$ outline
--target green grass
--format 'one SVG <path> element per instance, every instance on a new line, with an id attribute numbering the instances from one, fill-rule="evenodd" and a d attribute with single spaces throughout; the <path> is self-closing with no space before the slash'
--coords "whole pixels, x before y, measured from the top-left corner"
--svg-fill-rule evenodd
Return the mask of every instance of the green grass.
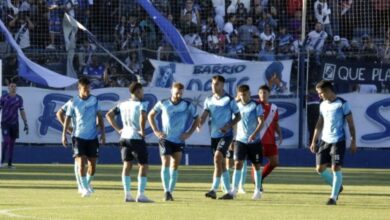
<path id="1" fill-rule="evenodd" d="M 247 194 L 238 196 L 236 200 L 230 201 L 210 200 L 205 198 L 204 193 L 210 188 L 212 168 L 208 166 L 184 166 L 180 168 L 179 179 L 174 196 L 175 202 L 162 202 L 163 195 L 159 175 L 159 167 L 152 165 L 146 194 L 157 202 L 150 204 L 124 203 L 120 176 L 121 170 L 120 165 L 98 165 L 97 172 L 93 185 L 96 191 L 91 198 L 81 198 L 77 192 L 73 172 L 73 167 L 69 165 L 37 165 L 17 164 L 17 170 L 0 169 L 0 219 L 132 219 L 184 219 L 188 220 L 197 219 L 275 219 L 346 219 L 350 220 L 363 219 L 375 220 L 380 219 L 390 219 L 390 171 L 373 169 L 343 169 L 345 187 L 337 206 L 331 207 L 324 205 L 330 193 L 330 187 L 324 184 L 313 168 L 278 168 L 267 179 L 264 185 L 265 192 L 261 201 L 252 201 L 253 185 L 248 181 L 246 186 Z M 132 175 L 133 196 L 136 194 L 136 178 Z"/>

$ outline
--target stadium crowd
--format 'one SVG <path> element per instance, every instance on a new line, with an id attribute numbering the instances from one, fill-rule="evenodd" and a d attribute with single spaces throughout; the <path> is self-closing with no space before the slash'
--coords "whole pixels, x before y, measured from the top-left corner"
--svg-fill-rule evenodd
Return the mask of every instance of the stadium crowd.
<path id="1" fill-rule="evenodd" d="M 332 56 L 342 60 L 349 59 L 381 64 L 390 64 L 390 2 L 385 0 L 360 1 L 356 0 L 316 0 L 308 1 L 306 22 L 302 22 L 302 1 L 294 0 L 150 0 L 154 5 L 180 32 L 188 45 L 219 55 L 246 60 L 269 61 L 288 59 L 297 59 L 297 55 L 301 48 L 313 55 L 313 63 L 320 66 L 323 56 Z M 2 20 L 12 32 L 20 47 L 41 64 L 50 66 L 54 57 L 66 53 L 62 30 L 62 18 L 65 11 L 88 28 L 104 46 L 125 62 L 132 74 L 112 60 L 102 58 L 102 51 L 81 32 L 77 33 L 77 55 L 74 64 L 77 74 L 90 76 L 95 81 L 94 88 L 109 86 L 127 86 L 131 81 L 140 80 L 147 82 L 151 78 L 147 70 L 146 58 L 174 61 L 181 61 L 146 12 L 138 4 L 136 0 L 105 0 L 99 1 L 83 0 L 4 0 L 0 11 Z M 1 54 L 3 59 L 15 60 L 10 51 Z M 304 42 L 301 39 L 302 24 L 306 24 L 306 36 Z M 5 68 L 6 74 L 13 74 L 14 70 L 6 69 L 12 67 L 13 62 L 9 62 Z M 62 59 L 61 66 L 66 60 Z"/>

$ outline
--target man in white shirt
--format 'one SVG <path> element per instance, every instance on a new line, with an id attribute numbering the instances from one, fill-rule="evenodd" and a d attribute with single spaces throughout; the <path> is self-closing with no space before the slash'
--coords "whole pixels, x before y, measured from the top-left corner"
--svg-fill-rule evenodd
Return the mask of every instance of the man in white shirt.
<path id="1" fill-rule="evenodd" d="M 314 4 L 314 13 L 317 20 L 317 22 L 321 23 L 322 24 L 325 31 L 328 35 L 333 36 L 332 30 L 330 22 L 330 18 L 331 10 L 328 5 L 327 2 L 327 0 L 316 0 L 316 1 Z"/>

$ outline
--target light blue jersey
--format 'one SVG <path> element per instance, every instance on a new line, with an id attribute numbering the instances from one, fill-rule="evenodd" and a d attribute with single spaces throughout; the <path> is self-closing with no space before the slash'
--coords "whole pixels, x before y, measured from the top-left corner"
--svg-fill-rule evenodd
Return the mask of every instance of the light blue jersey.
<path id="1" fill-rule="evenodd" d="M 177 104 L 173 104 L 170 99 L 168 99 L 159 101 L 154 107 L 153 110 L 157 113 L 161 112 L 162 124 L 162 131 L 166 136 L 166 140 L 176 143 L 184 143 L 179 137 L 188 129 L 188 125 L 192 120 L 198 116 L 197 110 L 195 105 L 190 102 L 183 99 Z"/>
<path id="2" fill-rule="evenodd" d="M 209 124 L 211 129 L 211 138 L 218 138 L 225 137 L 233 135 L 232 129 L 225 133 L 224 133 L 219 130 L 228 123 L 232 123 L 232 115 L 240 112 L 239 111 L 236 101 L 231 97 L 225 93 L 222 97 L 218 99 L 214 95 L 207 97 L 204 103 L 204 110 L 209 112 L 210 122 Z"/>
<path id="3" fill-rule="evenodd" d="M 140 125 L 140 119 L 142 112 L 147 112 L 147 110 L 149 102 L 143 101 L 128 100 L 119 104 L 114 108 L 114 112 L 116 115 L 120 114 L 122 123 L 123 125 L 121 136 L 122 139 L 142 139 L 141 135 L 138 132 L 141 130 Z"/>
<path id="4" fill-rule="evenodd" d="M 96 123 L 97 113 L 101 110 L 96 96 L 90 96 L 84 100 L 77 96 L 72 99 L 70 104 L 67 110 L 66 115 L 74 120 L 75 123 L 74 128 L 74 136 L 78 138 L 89 140 L 93 140 L 93 139 L 97 138 L 97 134 Z"/>
<path id="5" fill-rule="evenodd" d="M 61 108 L 61 109 L 66 115 L 67 110 L 71 104 L 73 102 L 70 100 L 66 102 Z M 71 123 L 72 129 L 75 125 L 75 121 L 73 117 L 71 119 Z M 74 136 L 74 129 L 71 135 Z"/>
<path id="6" fill-rule="evenodd" d="M 238 102 L 237 105 L 239 109 L 241 117 L 241 119 L 238 123 L 237 125 L 237 129 L 236 140 L 247 144 L 248 142 L 249 136 L 252 135 L 258 125 L 258 117 L 263 116 L 263 109 L 261 105 L 262 104 L 258 104 L 254 101 L 252 99 L 249 103 L 245 104 L 241 103 L 243 102 Z M 256 143 L 260 142 L 260 138 L 259 133 L 258 133 L 254 142 L 255 143 Z"/>
<path id="7" fill-rule="evenodd" d="M 345 132 L 344 128 L 345 122 L 345 117 L 351 114 L 350 106 L 344 99 L 337 97 L 334 101 L 330 102 L 331 101 L 323 101 L 320 105 L 320 114 L 323 118 L 324 122 L 322 132 L 322 140 L 328 143 L 335 143 L 345 139 Z"/>

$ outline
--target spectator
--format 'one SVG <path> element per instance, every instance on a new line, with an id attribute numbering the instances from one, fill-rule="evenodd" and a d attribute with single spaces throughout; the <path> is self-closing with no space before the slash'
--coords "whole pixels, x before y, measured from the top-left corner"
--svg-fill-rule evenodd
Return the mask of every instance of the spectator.
<path id="1" fill-rule="evenodd" d="M 234 14 L 229 14 L 228 16 L 229 18 L 227 22 L 225 24 L 223 28 L 223 31 L 229 36 L 236 30 L 235 23 L 236 19 L 236 15 Z"/>
<path id="2" fill-rule="evenodd" d="M 266 10 L 262 13 L 262 18 L 258 23 L 258 28 L 260 33 L 264 32 L 266 26 L 270 26 L 273 29 L 277 28 L 277 21 L 272 17 L 271 13 Z"/>
<path id="3" fill-rule="evenodd" d="M 31 20 L 35 27 L 34 28 L 31 32 L 31 44 L 40 48 L 44 48 L 49 39 L 48 26 L 47 13 L 47 9 L 45 0 L 36 0 L 34 5 L 32 5 L 30 13 L 31 17 L 30 15 Z"/>
<path id="4" fill-rule="evenodd" d="M 302 10 L 303 2 L 302 0 L 287 0 L 287 15 L 290 17 L 294 17 L 297 10 L 301 11 Z"/>
<path id="5" fill-rule="evenodd" d="M 364 35 L 362 38 L 362 46 L 359 52 L 360 57 L 364 62 L 371 63 L 378 63 L 378 50 L 376 46 L 372 41 L 372 40 L 368 35 Z"/>
<path id="6" fill-rule="evenodd" d="M 340 35 L 343 36 L 348 36 L 348 34 L 352 33 L 353 23 L 355 19 L 354 20 L 354 15 L 352 10 L 351 9 L 353 4 L 353 0 L 341 0 L 340 2 L 339 0 L 340 15 L 339 13 L 340 25 Z"/>
<path id="7" fill-rule="evenodd" d="M 258 56 L 261 49 L 261 45 L 259 36 L 254 35 L 253 37 L 252 44 L 247 45 L 245 48 L 245 55 L 247 60 L 258 60 Z"/>
<path id="8" fill-rule="evenodd" d="M 125 16 L 122 16 L 119 23 L 115 26 L 114 32 L 115 42 L 117 50 L 121 50 L 123 48 L 122 45 L 124 45 L 125 42 L 127 38 L 126 33 L 126 29 L 127 25 L 126 18 Z"/>
<path id="9" fill-rule="evenodd" d="M 289 25 L 289 29 L 293 35 L 294 38 L 296 39 L 300 38 L 302 30 L 302 11 L 300 10 L 296 10 L 298 11 L 295 11 L 294 17 L 290 20 Z"/>
<path id="10" fill-rule="evenodd" d="M 139 25 L 141 32 L 141 37 L 143 45 L 144 46 L 147 48 L 152 49 L 156 49 L 157 45 L 157 38 L 156 29 L 154 24 L 148 16 L 145 16 L 141 21 L 139 24 Z M 169 15 L 167 16 L 173 18 L 171 17 L 173 16 Z"/>
<path id="11" fill-rule="evenodd" d="M 237 24 L 239 26 L 240 26 L 246 23 L 246 20 L 249 15 L 249 14 L 243 3 L 239 3 L 238 6 L 236 14 Z M 253 24 L 253 19 L 252 22 Z"/>
<path id="12" fill-rule="evenodd" d="M 126 59 L 125 62 L 129 69 L 133 71 L 133 74 L 139 75 L 142 71 L 142 65 L 136 51 L 132 51 Z"/>
<path id="13" fill-rule="evenodd" d="M 279 33 L 277 37 L 276 38 L 276 46 L 278 59 L 289 59 L 291 56 L 294 39 L 292 35 L 288 33 L 286 28 L 282 26 L 282 27 L 279 28 Z"/>
<path id="14" fill-rule="evenodd" d="M 60 35 L 62 28 L 61 23 L 62 25 L 61 19 L 63 11 L 63 6 L 60 0 L 48 0 L 47 5 L 48 3 L 49 17 L 49 24 L 50 44 L 45 48 L 48 49 L 56 49 L 56 45 L 55 41 Z"/>
<path id="15" fill-rule="evenodd" d="M 383 56 L 382 63 L 386 64 L 390 64 L 390 28 L 389 28 L 386 34 L 385 43 L 383 52 Z"/>
<path id="16" fill-rule="evenodd" d="M 314 4 L 314 12 L 317 22 L 321 23 L 323 26 L 323 28 L 325 31 L 329 36 L 333 36 L 332 30 L 330 22 L 330 18 L 331 10 L 328 5 L 327 0 L 316 0 L 316 2 Z"/>
<path id="17" fill-rule="evenodd" d="M 157 50 L 157 60 L 168 61 L 173 61 L 174 59 L 174 52 L 168 42 L 164 39 L 160 42 L 160 45 Z"/>
<path id="18" fill-rule="evenodd" d="M 247 17 L 246 22 L 246 24 L 238 28 L 238 33 L 240 42 L 241 42 L 245 45 L 252 43 L 252 36 L 255 35 L 259 35 L 259 31 L 256 26 L 253 25 L 253 21 L 252 17 Z"/>
<path id="19" fill-rule="evenodd" d="M 341 38 L 340 36 L 336 35 L 333 38 L 333 42 L 330 44 L 325 53 L 327 55 L 336 57 L 337 59 L 344 60 L 347 58 L 347 53 L 350 48 L 350 46 L 348 40 L 345 38 Z"/>
<path id="20" fill-rule="evenodd" d="M 207 37 L 207 44 L 208 50 L 209 52 L 218 54 L 220 51 L 220 44 L 218 36 L 218 31 L 217 27 L 214 27 Z"/>
<path id="21" fill-rule="evenodd" d="M 266 48 L 265 47 L 265 45 L 267 41 L 271 41 L 273 43 L 276 37 L 270 25 L 266 25 L 264 30 L 265 31 L 260 34 L 260 38 L 262 41 L 262 49 Z"/>
<path id="22" fill-rule="evenodd" d="M 92 5 L 89 0 L 78 0 L 78 4 L 76 8 L 76 17 L 78 21 L 86 27 L 90 26 L 89 25 L 90 7 L 91 9 Z"/>
<path id="23" fill-rule="evenodd" d="M 82 73 L 85 69 L 87 65 L 87 64 L 91 63 L 91 58 L 93 53 L 96 52 L 96 45 L 93 44 L 89 42 L 90 41 L 86 38 L 85 38 L 82 45 L 81 45 L 79 50 L 78 57 L 79 69 L 78 67 L 79 73 Z"/>
<path id="24" fill-rule="evenodd" d="M 187 12 L 187 14 L 182 17 L 180 27 L 183 36 L 184 35 L 193 32 L 197 32 L 197 26 L 196 24 L 192 22 L 192 16 L 191 12 Z"/>
<path id="25" fill-rule="evenodd" d="M 184 39 L 187 45 L 195 47 L 201 49 L 203 44 L 200 35 L 199 37 L 199 33 L 198 35 L 195 30 L 194 30 L 189 33 L 185 35 L 184 34 Z"/>
<path id="26" fill-rule="evenodd" d="M 273 47 L 273 42 L 271 41 L 265 41 L 265 45 L 263 49 L 260 51 L 259 56 L 259 60 L 262 61 L 275 61 L 275 53 Z"/>
<path id="27" fill-rule="evenodd" d="M 194 4 L 192 0 L 186 0 L 185 7 L 182 11 L 181 14 L 181 20 L 185 19 L 185 15 L 186 17 L 189 12 L 191 15 L 191 22 L 197 26 L 200 26 L 201 24 L 201 20 L 200 15 L 198 11 L 194 6 Z"/>
<path id="28" fill-rule="evenodd" d="M 225 0 L 212 0 L 213 6 L 215 10 L 215 15 L 214 19 L 219 31 L 223 30 L 223 29 L 225 22 Z"/>
<path id="29" fill-rule="evenodd" d="M 99 64 L 98 60 L 96 56 L 92 56 L 91 58 L 91 62 L 86 66 L 83 73 L 91 82 L 91 88 L 94 89 L 99 88 L 103 88 L 106 83 L 108 83 L 108 74 L 106 66 L 103 64 Z"/>
<path id="30" fill-rule="evenodd" d="M 226 46 L 226 55 L 229 57 L 237 59 L 242 59 L 242 57 L 245 51 L 245 47 L 241 42 L 240 44 L 238 36 L 237 34 L 233 34 L 231 37 L 231 41 Z M 253 40 L 250 42 L 253 43 Z"/>
<path id="31" fill-rule="evenodd" d="M 320 60 L 319 59 L 321 54 L 323 50 L 324 44 L 328 36 L 328 35 L 322 28 L 322 24 L 318 22 L 315 26 L 315 30 L 311 31 L 308 35 L 305 42 L 306 49 L 311 53 L 314 54 L 317 64 L 320 64 Z"/>
<path id="32" fill-rule="evenodd" d="M 123 44 L 121 48 L 123 49 L 134 48 L 138 48 L 142 45 L 141 34 L 140 29 L 137 23 L 137 19 L 135 16 L 131 15 L 129 17 L 129 21 L 126 30 L 126 40 Z"/>
<path id="33" fill-rule="evenodd" d="M 30 47 L 31 46 L 30 39 L 30 30 L 34 29 L 34 25 L 31 21 L 27 13 L 19 12 L 14 18 L 13 20 L 9 22 L 9 26 L 12 28 L 16 30 L 16 32 L 14 36 L 16 42 L 17 42 L 21 49 L 26 49 Z"/>
<path id="34" fill-rule="evenodd" d="M 169 0 L 151 0 L 151 1 L 158 11 L 159 11 L 165 15 L 168 15 L 172 13 L 171 10 L 171 5 Z"/>

